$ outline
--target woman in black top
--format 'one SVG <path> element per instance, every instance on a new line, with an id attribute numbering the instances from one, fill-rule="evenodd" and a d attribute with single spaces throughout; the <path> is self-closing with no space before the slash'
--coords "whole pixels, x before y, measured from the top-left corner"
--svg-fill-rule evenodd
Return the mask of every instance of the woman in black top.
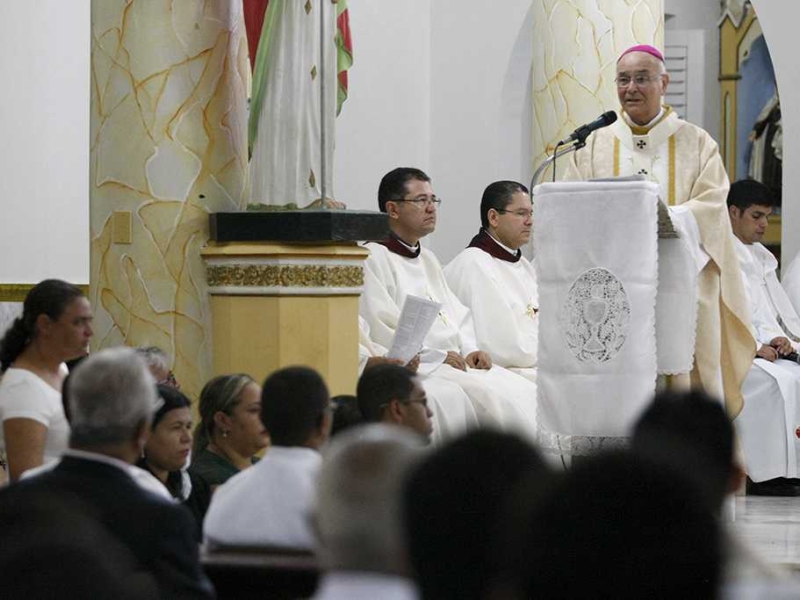
<path id="1" fill-rule="evenodd" d="M 161 403 L 153 418 L 150 436 L 145 445 L 143 456 L 138 463 L 138 466 L 149 471 L 164 484 L 172 496 L 186 506 L 192 513 L 197 523 L 197 534 L 198 540 L 202 539 L 202 523 L 210 501 L 210 490 L 208 484 L 200 478 L 192 475 L 186 470 L 192 445 L 192 429 L 193 423 L 189 399 L 178 390 L 166 385 L 158 385 L 158 392 Z"/>

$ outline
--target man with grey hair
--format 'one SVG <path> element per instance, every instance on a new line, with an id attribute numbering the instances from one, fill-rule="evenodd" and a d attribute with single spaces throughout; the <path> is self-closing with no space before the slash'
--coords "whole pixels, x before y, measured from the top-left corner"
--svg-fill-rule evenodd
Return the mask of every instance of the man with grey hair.
<path id="1" fill-rule="evenodd" d="M 318 540 L 317 552 L 327 573 L 322 578 L 314 600 L 352 600 L 380 598 L 384 600 L 412 600 L 418 597 L 415 586 L 410 579 L 401 518 L 401 487 L 406 473 L 420 454 L 422 440 L 410 431 L 393 425 L 374 424 L 355 428 L 334 439 L 325 454 L 317 491 L 317 498 L 314 516 Z"/>
<path id="2" fill-rule="evenodd" d="M 139 458 L 150 431 L 150 419 L 155 410 L 157 398 L 155 383 L 144 361 L 133 349 L 120 347 L 101 351 L 84 360 L 71 375 L 69 401 L 72 429 L 69 448 L 60 463 L 54 469 L 15 484 L 1 493 L 33 498 L 41 495 L 83 511 L 93 520 L 99 523 L 130 550 L 141 570 L 150 574 L 157 583 L 162 598 L 214 598 L 213 589 L 200 568 L 197 546 L 193 538 L 191 516 L 184 508 L 143 490 L 130 475 L 129 466 Z"/>
<path id="3" fill-rule="evenodd" d="M 166 353 L 160 348 L 156 346 L 150 346 L 146 347 L 137 347 L 136 350 L 145 361 L 151 374 L 152 374 L 158 384 L 166 385 L 180 390 L 180 385 L 177 381 L 173 372 L 170 367 L 170 360 Z"/>

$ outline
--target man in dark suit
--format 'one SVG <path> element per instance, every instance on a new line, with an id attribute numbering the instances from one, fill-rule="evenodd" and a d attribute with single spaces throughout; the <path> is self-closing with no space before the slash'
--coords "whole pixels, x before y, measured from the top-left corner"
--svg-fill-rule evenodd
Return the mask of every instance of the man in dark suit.
<path id="1" fill-rule="evenodd" d="M 158 584 L 160 598 L 214 598 L 213 588 L 201 569 L 191 516 L 182 506 L 171 503 L 141 488 L 130 475 L 131 466 L 139 457 L 150 430 L 150 422 L 157 400 L 155 384 L 143 360 L 130 348 L 113 348 L 93 354 L 76 369 L 69 381 L 69 401 L 72 417 L 70 447 L 57 467 L 50 471 L 12 485 L 3 494 L 27 497 L 45 496 L 77 508 L 101 525 L 130 550 L 140 570 L 152 576 Z"/>

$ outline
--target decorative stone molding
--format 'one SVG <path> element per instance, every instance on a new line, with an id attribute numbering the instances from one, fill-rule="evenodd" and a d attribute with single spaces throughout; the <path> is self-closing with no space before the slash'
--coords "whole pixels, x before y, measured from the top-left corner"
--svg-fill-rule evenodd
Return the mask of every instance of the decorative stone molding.
<path id="1" fill-rule="evenodd" d="M 240 262 L 219 264 L 215 261 L 208 261 L 206 271 L 209 294 L 242 295 L 359 295 L 363 289 L 364 279 L 363 266 L 340 261 L 288 262 L 284 259 L 263 259 L 253 262 Z"/>

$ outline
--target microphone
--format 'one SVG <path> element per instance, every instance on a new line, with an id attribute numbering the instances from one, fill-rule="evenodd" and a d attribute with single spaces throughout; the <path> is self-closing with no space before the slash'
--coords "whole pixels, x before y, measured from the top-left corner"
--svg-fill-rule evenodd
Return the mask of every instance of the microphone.
<path id="1" fill-rule="evenodd" d="M 559 142 L 558 145 L 563 145 L 575 140 L 582 142 L 593 132 L 598 129 L 608 126 L 615 122 L 618 118 L 616 112 L 612 111 L 607 111 L 595 120 L 590 123 L 581 126 L 571 133 L 569 137 Z"/>

